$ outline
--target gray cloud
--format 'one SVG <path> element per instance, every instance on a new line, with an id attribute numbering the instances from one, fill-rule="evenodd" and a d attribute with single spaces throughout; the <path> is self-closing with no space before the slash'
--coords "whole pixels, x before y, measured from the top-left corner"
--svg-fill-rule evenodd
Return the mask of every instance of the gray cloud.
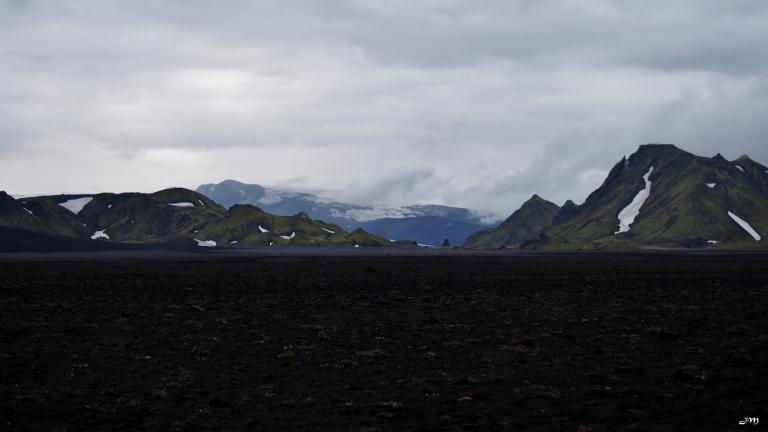
<path id="1" fill-rule="evenodd" d="M 695 153 L 733 157 L 746 153 L 768 162 L 765 116 L 768 112 L 768 57 L 761 53 L 768 30 L 768 4 L 761 0 L 693 0 L 633 2 L 614 0 L 532 1 L 412 1 L 336 0 L 296 2 L 230 0 L 226 2 L 187 1 L 3 0 L 0 9 L 0 189 L 23 193 L 99 190 L 152 190 L 171 185 L 188 186 L 230 178 L 262 183 L 343 190 L 346 197 L 379 202 L 432 202 L 467 206 L 505 216 L 534 192 L 556 201 L 583 200 L 616 161 L 644 142 L 673 142 Z"/>

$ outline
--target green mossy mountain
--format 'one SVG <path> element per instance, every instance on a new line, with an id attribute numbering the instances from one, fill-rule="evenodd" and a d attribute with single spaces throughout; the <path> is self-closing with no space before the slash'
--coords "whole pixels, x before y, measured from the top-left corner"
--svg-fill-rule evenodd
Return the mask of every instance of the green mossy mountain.
<path id="1" fill-rule="evenodd" d="M 650 144 L 642 146 L 628 158 L 623 158 L 612 168 L 603 184 L 588 196 L 584 203 L 578 206 L 569 201 L 555 215 L 551 222 L 517 247 L 527 249 L 570 250 L 587 249 L 624 249 L 656 247 L 671 248 L 761 248 L 767 247 L 766 236 L 768 232 L 768 168 L 744 156 L 734 161 L 728 161 L 719 154 L 711 158 L 697 156 L 668 144 Z M 647 186 L 648 190 L 647 199 L 638 201 L 639 211 L 628 227 L 621 228 L 619 214 L 632 203 Z M 729 212 L 748 223 L 760 237 L 758 241 L 731 216 Z"/>
<path id="2" fill-rule="evenodd" d="M 223 217 L 204 224 L 195 235 L 198 239 L 214 240 L 221 244 L 260 245 L 279 245 L 283 244 L 300 245 L 349 245 L 372 246 L 390 246 L 391 242 L 386 239 L 372 235 L 362 230 L 347 232 L 337 225 L 311 219 L 306 213 L 301 212 L 293 216 L 278 216 L 267 213 L 257 207 L 245 204 L 232 206 Z"/>
<path id="3" fill-rule="evenodd" d="M 514 248 L 535 237 L 545 227 L 551 224 L 553 219 L 560 209 L 557 205 L 544 199 L 537 195 L 534 195 L 529 199 L 523 205 L 496 228 L 475 233 L 466 240 L 464 246 L 468 248 L 486 249 L 495 248 Z"/>
<path id="4" fill-rule="evenodd" d="M 215 241 L 219 245 L 232 244 L 269 245 L 273 244 L 391 246 L 391 242 L 361 230 L 348 233 L 339 226 L 313 220 L 304 212 L 291 216 L 274 216 L 249 205 L 236 205 L 228 210 L 199 193 L 181 188 L 172 188 L 149 194 L 139 193 L 104 193 L 92 195 L 57 195 L 16 199 L 0 191 L 0 225 L 67 237 L 88 238 L 95 236 L 101 240 L 107 235 L 111 241 L 135 243 L 158 243 L 183 240 Z M 75 200 L 82 204 L 73 210 L 64 206 Z"/>

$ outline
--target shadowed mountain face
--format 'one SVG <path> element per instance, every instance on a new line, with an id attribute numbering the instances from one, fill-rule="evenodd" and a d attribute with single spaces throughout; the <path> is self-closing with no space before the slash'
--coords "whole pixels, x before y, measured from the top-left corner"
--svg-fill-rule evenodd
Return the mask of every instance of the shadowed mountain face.
<path id="1" fill-rule="evenodd" d="M 543 199 L 537 195 L 534 195 L 501 224 L 497 228 L 478 232 L 469 237 L 465 243 L 465 247 L 474 248 L 486 248 L 516 247 L 526 241 L 530 240 L 538 234 L 540 230 L 549 225 L 560 208 L 555 204 Z"/>
<path id="2" fill-rule="evenodd" d="M 17 200 L 0 191 L 0 226 L 15 229 L 13 237 L 18 240 L 28 233 L 42 234 L 47 237 L 28 236 L 31 241 L 54 243 L 57 238 L 68 245 L 76 244 L 61 238 L 73 238 L 91 241 L 112 241 L 132 243 L 177 243 L 182 241 L 203 246 L 234 244 L 259 245 L 338 245 L 391 246 L 392 242 L 359 230 L 350 233 L 335 225 L 313 220 L 305 212 L 291 216 L 276 216 L 249 205 L 238 205 L 227 210 L 203 195 L 187 189 L 173 188 L 150 194 L 136 193 L 81 195 L 62 195 L 24 198 Z"/>
<path id="3" fill-rule="evenodd" d="M 283 215 L 248 204 L 234 204 L 227 209 L 200 193 L 178 187 L 149 194 L 135 193 L 43 196 L 16 199 L 0 191 L 0 226 L 46 235 L 93 240 L 152 244 L 185 241 L 203 246 L 231 244 L 260 245 L 349 245 L 386 246 L 399 244 L 390 240 L 408 239 L 436 246 L 448 242 L 473 248 L 578 249 L 667 247 L 704 248 L 762 248 L 768 245 L 768 168 L 744 156 L 730 162 L 718 154 L 711 158 L 696 156 L 671 145 L 650 144 L 642 146 L 628 158 L 622 158 L 611 170 L 604 182 L 579 206 L 568 200 L 561 208 L 535 195 L 495 229 L 483 229 L 480 220 L 467 209 L 430 205 L 395 208 L 323 202 L 318 196 L 302 193 L 280 193 L 258 186 L 230 181 L 200 188 L 229 199 L 254 200 L 282 212 L 298 208 L 310 210 Z M 318 218 L 317 214 L 327 215 L 329 219 Z M 370 234 L 360 226 L 379 235 Z"/>
<path id="4" fill-rule="evenodd" d="M 765 236 L 768 232 L 768 168 L 744 156 L 734 161 L 729 161 L 719 155 L 711 158 L 695 156 L 672 145 L 651 144 L 642 146 L 628 158 L 623 158 L 613 167 L 603 184 L 588 197 L 580 207 L 568 201 L 554 216 L 548 225 L 541 228 L 519 247 L 541 249 L 570 249 L 660 247 L 754 248 L 767 246 Z M 508 231 L 527 231 L 528 227 L 518 218 L 510 217 Z M 488 238 L 488 233 L 477 233 L 476 238 Z M 478 244 L 478 247 L 495 247 L 495 244 Z"/>
<path id="5" fill-rule="evenodd" d="M 447 238 L 453 244 L 462 244 L 469 235 L 478 230 L 492 226 L 493 222 L 486 221 L 475 215 L 467 209 L 440 205 L 415 205 L 400 207 L 344 203 L 335 201 L 316 193 L 289 191 L 267 188 L 258 185 L 242 183 L 234 180 L 227 180 L 217 184 L 205 184 L 197 188 L 198 192 L 227 207 L 239 204 L 251 204 L 271 214 L 286 216 L 304 212 L 314 219 L 319 219 L 339 226 L 348 231 L 360 227 L 370 232 L 390 239 L 401 240 L 414 240 L 422 244 L 439 245 Z"/>

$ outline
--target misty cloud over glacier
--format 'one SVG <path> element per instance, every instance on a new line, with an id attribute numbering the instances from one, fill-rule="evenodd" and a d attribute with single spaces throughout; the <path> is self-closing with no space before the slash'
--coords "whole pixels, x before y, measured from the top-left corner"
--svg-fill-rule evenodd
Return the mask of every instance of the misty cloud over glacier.
<path id="1" fill-rule="evenodd" d="M 561 204 L 566 199 L 583 200 L 621 156 L 648 142 L 674 143 L 696 154 L 735 157 L 747 153 L 760 162 L 768 162 L 768 71 L 764 45 L 768 35 L 768 3 L 762 0 L 600 1 L 292 1 L 84 1 L 2 0 L 0 8 L 0 189 L 21 193 L 149 191 L 173 185 L 191 187 L 228 178 L 269 185 L 338 190 L 344 199 L 392 203 L 428 202 L 464 206 L 505 216 L 534 192 Z"/>

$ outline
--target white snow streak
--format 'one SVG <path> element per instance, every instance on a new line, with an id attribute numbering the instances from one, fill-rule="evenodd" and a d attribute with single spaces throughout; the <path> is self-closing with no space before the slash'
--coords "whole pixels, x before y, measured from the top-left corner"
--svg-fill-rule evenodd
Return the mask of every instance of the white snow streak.
<path id="1" fill-rule="evenodd" d="M 211 240 L 207 240 L 203 241 L 203 240 L 194 239 L 197 243 L 198 246 L 203 247 L 216 247 L 217 245 L 217 243 L 215 241 Z"/>
<path id="2" fill-rule="evenodd" d="M 741 171 L 741 172 L 746 174 L 744 168 L 739 165 L 735 165 L 735 167 Z"/>
<path id="3" fill-rule="evenodd" d="M 177 207 L 194 207 L 194 204 L 190 202 L 178 202 L 176 203 L 169 203 L 169 205 Z"/>
<path id="4" fill-rule="evenodd" d="M 752 236 L 755 241 L 761 241 L 761 237 L 759 233 L 747 222 L 741 218 L 730 211 L 728 211 L 728 215 L 738 224 L 746 231 Z"/>
<path id="5" fill-rule="evenodd" d="M 27 212 L 29 214 L 33 216 L 34 216 L 34 213 L 28 209 L 27 208 L 23 208 L 23 210 Z"/>
<path id="6" fill-rule="evenodd" d="M 94 232 L 92 236 L 90 238 L 94 240 L 101 238 L 103 238 L 108 240 L 111 238 L 110 237 L 105 231 L 107 230 L 99 230 L 95 232 Z"/>
<path id="7" fill-rule="evenodd" d="M 93 197 L 82 197 L 84 198 L 71 199 L 59 204 L 61 206 L 74 213 L 74 214 L 78 214 L 88 203 L 92 201 Z"/>
<path id="8" fill-rule="evenodd" d="M 280 237 L 286 240 L 289 240 L 295 237 L 295 232 L 292 232 L 291 235 L 281 235 Z"/>
<path id="9" fill-rule="evenodd" d="M 714 240 L 708 240 L 707 243 L 712 244 L 713 244 L 713 245 L 718 243 L 720 241 Z"/>
<path id="10" fill-rule="evenodd" d="M 638 192 L 630 204 L 618 213 L 619 225 L 619 230 L 614 233 L 617 234 L 629 231 L 631 226 L 638 215 L 642 206 L 646 201 L 650 195 L 651 185 L 649 178 L 655 167 L 651 167 L 643 177 L 645 184 L 645 188 Z"/>
<path id="11" fill-rule="evenodd" d="M 271 232 L 268 229 L 264 228 L 260 225 L 258 225 L 258 227 L 261 233 L 266 233 Z"/>
<path id="12" fill-rule="evenodd" d="M 335 234 L 335 231 L 333 231 L 323 227 L 321 227 L 321 229 L 331 234 Z"/>
<path id="13" fill-rule="evenodd" d="M 718 184 L 716 183 L 706 183 L 707 187 L 712 188 L 713 188 Z"/>

